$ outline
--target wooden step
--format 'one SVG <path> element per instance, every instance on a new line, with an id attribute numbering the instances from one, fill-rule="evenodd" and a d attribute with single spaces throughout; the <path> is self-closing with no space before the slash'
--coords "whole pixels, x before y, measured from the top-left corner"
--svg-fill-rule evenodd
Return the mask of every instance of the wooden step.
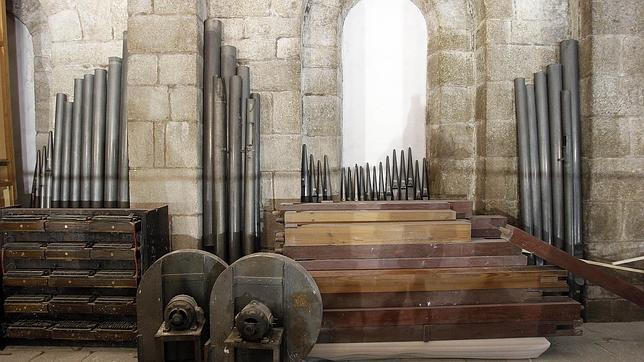
<path id="1" fill-rule="evenodd" d="M 473 212 L 473 202 L 470 200 L 408 200 L 406 201 L 356 201 L 334 202 L 310 203 L 283 203 L 277 206 L 277 211 L 300 211 L 361 210 L 432 210 L 449 209 L 454 210 L 457 214 L 457 218 L 468 218 L 472 216 Z"/>
<path id="2" fill-rule="evenodd" d="M 521 255 L 521 249 L 502 239 L 476 239 L 466 243 L 431 243 L 409 244 L 389 245 L 385 244 L 377 245 L 285 245 L 281 251 L 285 255 L 296 260 L 329 259 L 341 259 L 350 258 L 354 259 L 385 258 L 445 257 L 488 256 Z"/>
<path id="3" fill-rule="evenodd" d="M 464 220 L 456 220 L 454 221 L 405 222 L 377 223 L 326 224 L 315 224 L 305 225 L 295 228 L 285 228 L 285 235 L 286 245 L 320 245 L 357 244 L 403 244 L 425 242 L 466 242 L 471 240 L 471 227 L 469 222 Z"/>
<path id="4" fill-rule="evenodd" d="M 573 321 L 580 318 L 581 306 L 578 302 L 570 299 L 563 301 L 545 301 L 529 303 L 440 306 L 405 307 L 395 308 L 324 309 L 322 328 L 337 328 L 379 326 L 411 326 L 433 324 L 486 323 L 551 320 L 562 321 Z"/>
<path id="5" fill-rule="evenodd" d="M 542 288 L 565 288 L 567 273 L 563 270 L 557 268 L 525 266 L 525 267 L 460 268 L 418 269 L 362 270 L 310 271 L 322 294 L 331 293 L 351 293 L 362 292 L 366 293 L 383 292 L 403 292 L 426 291 L 483 289 Z"/>
<path id="6" fill-rule="evenodd" d="M 326 259 L 308 260 L 298 261 L 303 267 L 309 271 L 316 270 L 336 270 L 351 269 L 355 270 L 368 269 L 409 269 L 442 268 L 477 267 L 504 266 L 516 266 L 527 265 L 527 257 L 523 255 L 507 255 L 505 256 L 476 256 L 454 257 L 404 258 L 353 259 Z"/>
<path id="7" fill-rule="evenodd" d="M 358 210 L 354 211 L 340 210 L 338 211 L 301 211 L 299 212 L 289 211 L 285 213 L 285 222 L 286 226 L 320 223 L 344 223 L 367 222 L 395 222 L 418 221 L 431 221 L 456 220 L 456 212 L 452 210 Z"/>

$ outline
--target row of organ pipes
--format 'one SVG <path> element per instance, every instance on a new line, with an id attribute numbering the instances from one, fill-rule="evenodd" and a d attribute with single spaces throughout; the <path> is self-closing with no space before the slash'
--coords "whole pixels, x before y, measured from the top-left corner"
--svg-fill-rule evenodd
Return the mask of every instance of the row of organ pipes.
<path id="1" fill-rule="evenodd" d="M 54 132 L 49 133 L 47 145 L 37 152 L 31 195 L 31 207 L 40 208 L 76 208 L 129 207 L 129 176 L 126 109 L 127 41 L 127 32 L 123 34 L 123 57 L 110 57 L 107 69 L 95 69 L 93 74 L 87 74 L 82 78 L 74 79 L 73 100 L 66 94 L 60 93 L 56 94 Z"/>
<path id="2" fill-rule="evenodd" d="M 210 18 L 205 21 L 204 28 L 203 111 L 203 235 L 202 244 L 204 249 L 214 252 L 218 256 L 230 263 L 245 255 L 258 251 L 261 224 L 260 201 L 259 134 L 261 101 L 259 94 L 250 92 L 250 70 L 248 66 L 238 64 L 236 47 L 221 44 L 222 24 L 219 20 Z"/>
<path id="3" fill-rule="evenodd" d="M 412 149 L 408 147 L 406 162 L 404 149 L 400 151 L 400 163 L 398 163 L 397 151 L 393 150 L 392 157 L 386 156 L 385 163 L 379 162 L 378 167 L 367 163 L 363 166 L 346 167 L 341 169 L 340 190 L 337 198 L 342 201 L 429 200 L 429 170 L 427 158 L 413 160 Z M 301 183 L 300 202 L 307 203 L 329 201 L 333 199 L 331 185 L 331 170 L 328 163 L 328 159 L 325 154 L 322 163 L 311 154 L 307 154 L 307 148 L 305 143 L 302 147 L 301 170 Z"/>

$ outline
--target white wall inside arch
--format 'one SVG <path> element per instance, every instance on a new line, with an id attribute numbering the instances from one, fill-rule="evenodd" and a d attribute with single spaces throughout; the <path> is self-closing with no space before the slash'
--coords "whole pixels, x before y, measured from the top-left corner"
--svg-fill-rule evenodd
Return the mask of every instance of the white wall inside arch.
<path id="1" fill-rule="evenodd" d="M 391 154 L 392 149 L 412 147 L 416 156 L 425 155 L 425 129 L 427 70 L 427 29 L 425 20 L 419 9 L 410 0 L 362 0 L 353 7 L 345 19 L 342 38 L 343 122 L 342 165 L 348 166 L 358 163 L 384 161 L 385 156 Z"/>

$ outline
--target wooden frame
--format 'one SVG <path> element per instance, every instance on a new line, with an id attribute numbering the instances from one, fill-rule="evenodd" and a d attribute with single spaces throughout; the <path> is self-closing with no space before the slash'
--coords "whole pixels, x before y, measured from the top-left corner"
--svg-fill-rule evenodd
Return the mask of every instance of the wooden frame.
<path id="1" fill-rule="evenodd" d="M 0 207 L 10 206 L 16 204 L 16 175 L 13 140 L 12 117 L 11 110 L 10 79 L 9 70 L 7 24 L 6 13 L 6 2 L 3 0 L 0 3 L 0 111 L 1 115 L 0 122 Z"/>

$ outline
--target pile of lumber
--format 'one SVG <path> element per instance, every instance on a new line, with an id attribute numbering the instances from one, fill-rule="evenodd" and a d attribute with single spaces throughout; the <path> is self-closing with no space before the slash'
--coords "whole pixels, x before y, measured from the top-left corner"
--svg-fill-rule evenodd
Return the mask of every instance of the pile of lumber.
<path id="1" fill-rule="evenodd" d="M 472 203 L 468 201 L 424 201 L 347 202 L 308 204 L 282 204 L 279 209 L 283 214 L 284 232 L 277 235 L 278 251 L 298 261 L 312 274 L 322 294 L 324 311 L 319 343 L 393 342 L 579 335 L 581 305 L 567 296 L 566 271 L 552 266 L 529 266 L 521 249 L 500 238 L 499 226 L 507 224 L 504 216 L 472 216 Z"/>

